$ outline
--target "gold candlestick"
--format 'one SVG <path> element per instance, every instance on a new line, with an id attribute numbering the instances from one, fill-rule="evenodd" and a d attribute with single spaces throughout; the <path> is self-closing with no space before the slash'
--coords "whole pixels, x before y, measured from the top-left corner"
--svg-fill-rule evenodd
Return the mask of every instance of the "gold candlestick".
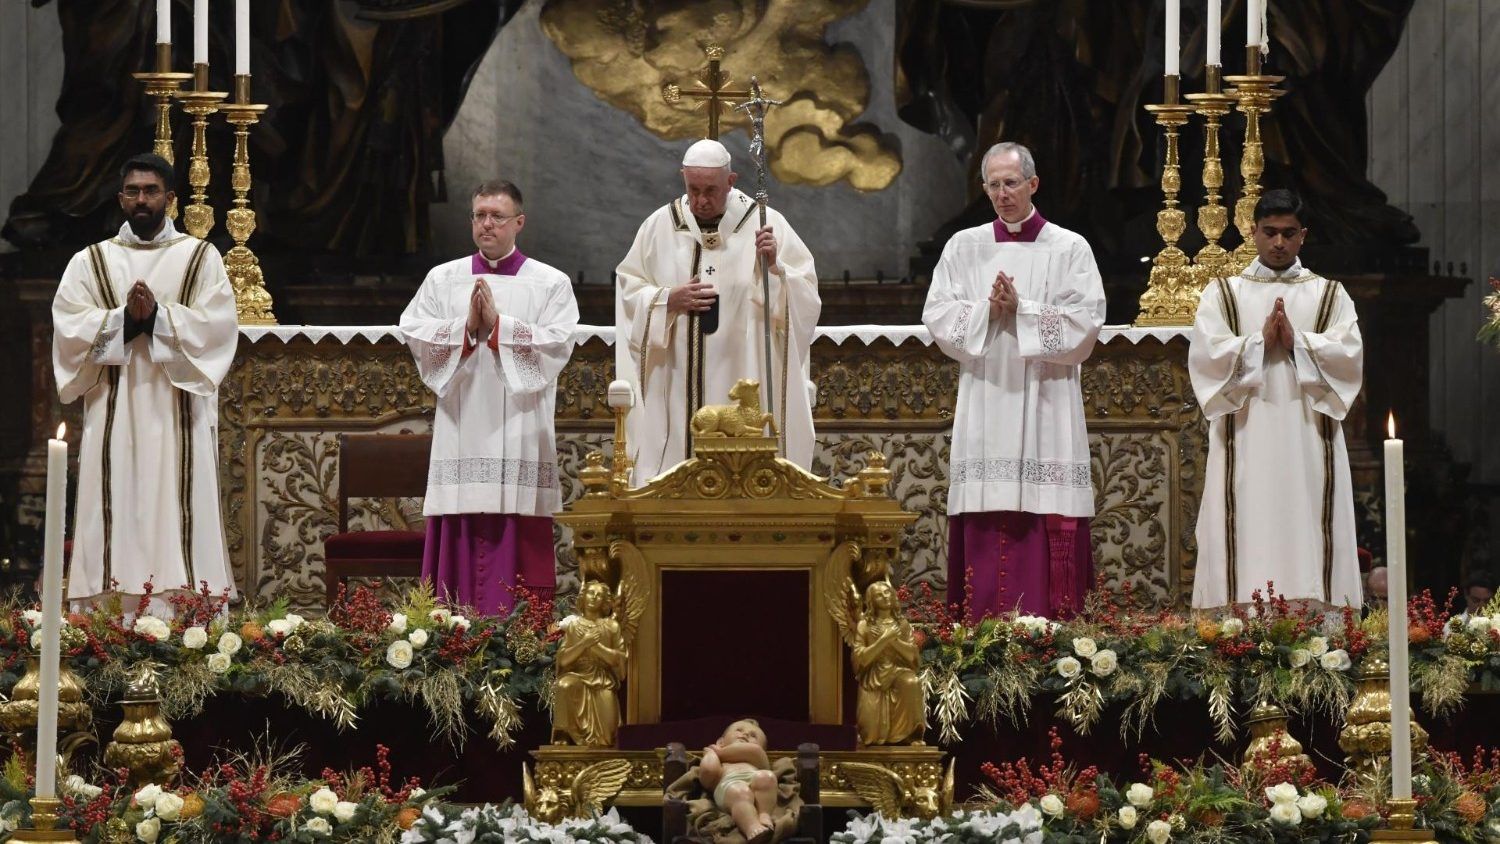
<path id="1" fill-rule="evenodd" d="M 1433 832 L 1428 829 L 1415 829 L 1416 800 L 1412 799 L 1393 799 L 1388 800 L 1388 827 L 1371 831 L 1371 841 L 1437 842 Z"/>
<path id="2" fill-rule="evenodd" d="M 131 75 L 143 82 L 147 94 L 157 99 L 157 114 L 155 130 L 153 152 L 163 158 L 169 163 L 175 163 L 174 158 L 171 127 L 171 104 L 182 84 L 194 76 L 190 73 L 171 72 L 171 44 L 156 44 L 156 70 L 152 72 L 136 72 Z M 175 220 L 178 215 L 175 199 L 167 209 L 168 216 Z"/>
<path id="3" fill-rule="evenodd" d="M 251 325 L 276 325 L 271 298 L 264 286 L 263 275 L 255 255 L 246 244 L 257 224 L 248 196 L 251 180 L 248 146 L 249 127 L 257 123 L 267 105 L 249 103 L 250 75 L 236 75 L 234 102 L 220 106 L 219 110 L 225 113 L 227 121 L 235 127 L 235 147 L 230 185 L 235 195 L 233 208 L 226 213 L 226 226 L 236 245 L 225 255 L 224 264 L 234 289 L 239 323 Z"/>
<path id="4" fill-rule="evenodd" d="M 32 808 L 32 828 L 17 829 L 8 840 L 14 844 L 28 844 L 36 842 L 78 842 L 68 827 L 57 829 L 58 821 L 57 813 L 62 803 L 61 799 L 32 797 L 29 802 Z"/>
<path id="5" fill-rule="evenodd" d="M 187 232 L 197 238 L 205 238 L 214 226 L 214 211 L 206 201 L 206 189 L 210 182 L 210 169 L 206 146 L 206 129 L 208 117 L 217 111 L 220 103 L 227 97 L 227 93 L 206 91 L 206 79 L 203 88 L 178 95 L 186 112 L 192 115 L 193 137 L 188 178 L 192 191 L 192 201 L 184 210 L 184 225 Z"/>
<path id="6" fill-rule="evenodd" d="M 1274 90 L 1274 85 L 1283 80 L 1282 76 L 1266 76 L 1259 73 L 1259 51 L 1246 53 L 1253 58 L 1251 75 L 1229 76 L 1224 79 L 1236 87 L 1230 92 L 1238 99 L 1238 110 L 1246 116 L 1246 135 L 1240 169 L 1243 181 L 1242 193 L 1235 206 L 1235 224 L 1242 237 L 1242 242 L 1234 251 L 1230 270 L 1235 273 L 1242 271 L 1258 256 L 1253 243 L 1254 209 L 1261 195 L 1260 181 L 1264 168 L 1264 155 L 1260 129 L 1260 115 L 1269 111 L 1271 102 L 1284 93 Z"/>
<path id="7" fill-rule="evenodd" d="M 1161 182 L 1164 195 L 1164 207 L 1157 215 L 1157 230 L 1166 245 L 1154 258 L 1147 289 L 1141 296 L 1136 326 L 1191 325 L 1197 308 L 1198 293 L 1186 255 L 1176 244 L 1185 230 L 1185 213 L 1178 208 L 1177 195 L 1181 187 L 1178 147 L 1178 133 L 1195 109 L 1191 106 L 1177 104 L 1177 78 L 1168 76 L 1165 88 L 1167 103 L 1145 106 L 1162 128 L 1166 139 L 1166 151 Z"/>
<path id="8" fill-rule="evenodd" d="M 1221 161 L 1219 138 L 1221 121 L 1238 98 L 1221 92 L 1220 70 L 1219 66 L 1207 66 L 1207 92 L 1187 95 L 1187 99 L 1195 104 L 1197 113 L 1205 118 L 1204 143 L 1204 157 L 1202 178 L 1206 193 L 1204 204 L 1197 214 L 1197 222 L 1206 242 L 1194 258 L 1194 282 L 1197 290 L 1202 291 L 1211 280 L 1239 272 L 1239 267 L 1232 267 L 1232 255 L 1219 243 L 1227 224 L 1227 210 L 1221 203 L 1220 190 L 1224 183 L 1224 172 Z"/>

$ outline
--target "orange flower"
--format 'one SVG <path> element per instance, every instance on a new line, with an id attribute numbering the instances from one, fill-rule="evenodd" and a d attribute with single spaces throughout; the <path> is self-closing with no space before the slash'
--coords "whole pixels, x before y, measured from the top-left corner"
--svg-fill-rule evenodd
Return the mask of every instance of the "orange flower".
<path id="1" fill-rule="evenodd" d="M 90 626 L 90 620 L 88 616 L 74 612 L 67 615 L 68 624 L 76 628 L 86 628 Z"/>
<path id="2" fill-rule="evenodd" d="M 924 646 L 927 639 L 927 636 L 923 630 L 919 629 L 914 629 L 913 632 L 914 642 L 919 651 Z"/>
<path id="3" fill-rule="evenodd" d="M 1092 791 L 1079 791 L 1072 794 L 1068 797 L 1066 804 L 1068 811 L 1084 821 L 1092 820 L 1098 813 L 1100 806 L 1100 802 L 1096 792 Z"/>
<path id="4" fill-rule="evenodd" d="M 264 632 L 262 627 L 257 622 L 251 621 L 246 621 L 240 629 L 240 635 L 242 639 L 248 642 L 258 641 L 264 637 Z"/>
<path id="5" fill-rule="evenodd" d="M 276 817 L 288 818 L 294 815 L 301 808 L 302 798 L 292 792 L 280 792 L 270 798 L 267 802 L 266 809 L 269 814 Z"/>
<path id="6" fill-rule="evenodd" d="M 421 810 L 417 807 L 413 806 L 409 806 L 401 809 L 397 814 L 395 820 L 396 824 L 403 830 L 410 830 L 414 824 L 421 815 Z"/>
<path id="7" fill-rule="evenodd" d="M 1477 824 L 1484 819 L 1488 808 L 1484 799 L 1479 795 L 1471 791 L 1463 791 L 1454 802 L 1454 810 L 1469 824 Z"/>
<path id="8" fill-rule="evenodd" d="M 1221 631 L 1220 625 L 1210 620 L 1205 619 L 1198 622 L 1197 627 L 1197 631 L 1200 638 L 1204 643 L 1212 644 L 1217 639 Z"/>
<path id="9" fill-rule="evenodd" d="M 1408 638 L 1411 645 L 1418 645 L 1426 643 L 1431 640 L 1432 636 L 1431 631 L 1425 626 L 1415 623 L 1411 623 L 1408 629 Z"/>
<path id="10" fill-rule="evenodd" d="M 197 793 L 190 793 L 183 796 L 184 804 L 179 813 L 180 818 L 184 820 L 190 820 L 199 816 L 204 812 L 205 806 L 204 800 Z"/>
<path id="11" fill-rule="evenodd" d="M 1206 809 L 1202 809 L 1195 813 L 1194 820 L 1201 825 L 1208 827 L 1218 827 L 1223 825 L 1225 818 L 1222 813 L 1214 810 Z"/>
<path id="12" fill-rule="evenodd" d="M 1345 801 L 1342 805 L 1341 812 L 1344 818 L 1351 820 L 1359 820 L 1370 816 L 1376 812 L 1375 807 L 1363 799 L 1356 798 Z"/>

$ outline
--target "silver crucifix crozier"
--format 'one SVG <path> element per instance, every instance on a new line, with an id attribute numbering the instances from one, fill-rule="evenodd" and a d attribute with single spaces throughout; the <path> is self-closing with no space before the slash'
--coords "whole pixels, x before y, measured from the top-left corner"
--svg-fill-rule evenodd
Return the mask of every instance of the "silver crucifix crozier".
<path id="1" fill-rule="evenodd" d="M 766 98 L 755 76 L 750 77 L 750 98 L 734 107 L 747 113 L 752 123 L 752 136 L 750 152 L 755 161 L 757 174 L 757 188 L 755 197 L 759 213 L 759 227 L 764 228 L 767 223 L 767 206 L 768 202 L 767 173 L 764 138 L 764 122 L 767 109 L 772 106 L 780 105 L 781 101 Z M 767 411 L 773 418 L 777 418 L 776 409 L 775 380 L 773 375 L 771 313 L 771 299 L 769 289 L 769 274 L 766 262 L 760 261 L 763 298 L 763 330 L 765 365 L 763 381 L 766 385 Z M 784 434 L 785 424 L 780 424 L 777 429 Z"/>

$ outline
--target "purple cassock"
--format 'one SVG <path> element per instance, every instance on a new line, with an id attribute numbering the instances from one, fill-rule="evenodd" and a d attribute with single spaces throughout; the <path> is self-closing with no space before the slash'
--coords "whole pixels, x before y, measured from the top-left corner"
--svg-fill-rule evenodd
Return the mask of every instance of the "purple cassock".
<path id="1" fill-rule="evenodd" d="M 948 602 L 962 605 L 967 601 L 969 623 L 1010 611 L 1063 619 L 1081 610 L 1083 598 L 1093 584 L 1093 562 L 1088 518 L 1026 512 L 994 511 L 949 515 L 948 572 Z M 1047 221 L 1036 211 L 1013 232 L 998 218 L 994 221 L 995 242 L 1035 242 Z"/>
<path id="2" fill-rule="evenodd" d="M 510 513 L 469 513 L 427 516 L 422 578 L 432 584 L 436 595 L 454 605 L 469 607 L 481 615 L 507 615 L 516 603 L 515 588 L 521 584 L 541 597 L 551 599 L 555 589 L 553 518 L 542 516 L 529 516 Z M 476 275 L 494 274 L 514 277 L 527 259 L 517 248 L 504 258 L 491 263 L 478 252 L 472 258 L 472 272 Z M 492 350 L 497 346 L 498 331 L 491 331 L 489 345 Z M 471 354 L 475 347 L 466 343 L 463 354 Z"/>

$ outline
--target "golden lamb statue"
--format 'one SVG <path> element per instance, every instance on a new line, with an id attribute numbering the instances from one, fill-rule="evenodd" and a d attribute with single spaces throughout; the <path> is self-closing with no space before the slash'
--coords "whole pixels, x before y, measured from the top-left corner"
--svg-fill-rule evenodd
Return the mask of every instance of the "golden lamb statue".
<path id="1" fill-rule="evenodd" d="M 693 437 L 764 437 L 765 426 L 770 424 L 772 436 L 779 436 L 773 415 L 762 411 L 760 402 L 759 381 L 752 379 L 739 379 L 727 396 L 737 404 L 721 405 L 706 405 L 695 412 L 691 420 Z"/>

